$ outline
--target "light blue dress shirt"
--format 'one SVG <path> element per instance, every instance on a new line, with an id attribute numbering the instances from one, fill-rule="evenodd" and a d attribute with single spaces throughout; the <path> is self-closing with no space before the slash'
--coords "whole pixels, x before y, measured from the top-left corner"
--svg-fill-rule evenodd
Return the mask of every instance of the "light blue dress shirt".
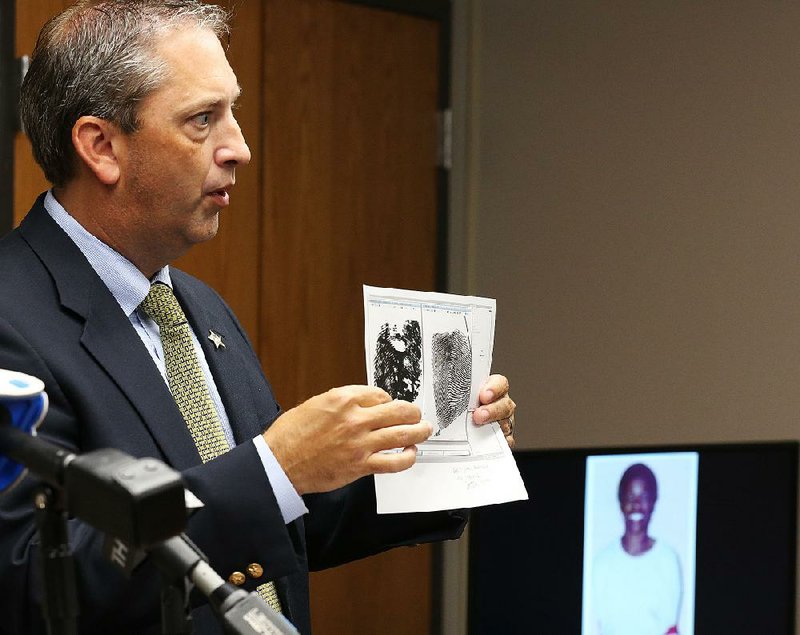
<path id="1" fill-rule="evenodd" d="M 172 286 L 168 266 L 162 269 L 150 280 L 130 261 L 90 233 L 64 209 L 49 190 L 44 201 L 45 209 L 78 247 L 119 304 L 153 359 L 166 383 L 167 379 L 163 350 L 158 327 L 152 319 L 137 309 L 148 293 L 152 283 L 158 281 Z M 253 440 L 279 505 L 284 521 L 288 524 L 308 511 L 303 501 L 290 482 L 262 435 L 258 435 Z M 196 334 L 190 327 L 196 354 L 202 369 L 226 438 L 231 447 L 236 445 L 225 409 Z"/>

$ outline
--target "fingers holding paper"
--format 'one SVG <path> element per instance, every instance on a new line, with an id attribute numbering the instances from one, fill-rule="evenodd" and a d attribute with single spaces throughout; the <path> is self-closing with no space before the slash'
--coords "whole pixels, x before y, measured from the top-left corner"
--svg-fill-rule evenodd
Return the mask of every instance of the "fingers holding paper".
<path id="1" fill-rule="evenodd" d="M 480 406 L 473 412 L 473 420 L 478 426 L 497 421 L 500 425 L 509 447 L 513 449 L 515 444 L 514 435 L 514 418 L 516 405 L 509 395 L 509 380 L 503 375 L 496 374 L 490 376 L 481 388 L 479 395 Z"/>
<path id="2" fill-rule="evenodd" d="M 299 494 L 329 491 L 345 485 L 365 475 L 401 471 L 410 467 L 416 459 L 416 445 L 426 440 L 433 433 L 430 424 L 420 420 L 420 409 L 406 401 L 394 400 L 383 390 L 366 386 L 346 386 L 333 389 L 310 399 L 280 416 L 264 433 L 264 438 L 289 479 Z M 391 453 L 383 453 L 396 448 L 402 449 Z"/>

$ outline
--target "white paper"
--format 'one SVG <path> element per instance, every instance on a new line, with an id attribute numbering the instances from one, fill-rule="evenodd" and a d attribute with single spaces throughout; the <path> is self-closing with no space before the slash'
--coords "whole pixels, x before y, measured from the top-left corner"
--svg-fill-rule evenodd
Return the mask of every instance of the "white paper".
<path id="1" fill-rule="evenodd" d="M 490 374 L 494 337 L 496 304 L 494 299 L 364 286 L 365 344 L 368 382 L 385 390 L 394 397 L 412 402 L 420 408 L 424 419 L 434 424 L 434 435 L 418 447 L 417 462 L 403 473 L 375 475 L 378 513 L 419 512 L 474 507 L 529 498 L 515 463 L 498 423 L 478 427 L 472 421 L 472 413 L 479 404 L 478 392 Z"/>

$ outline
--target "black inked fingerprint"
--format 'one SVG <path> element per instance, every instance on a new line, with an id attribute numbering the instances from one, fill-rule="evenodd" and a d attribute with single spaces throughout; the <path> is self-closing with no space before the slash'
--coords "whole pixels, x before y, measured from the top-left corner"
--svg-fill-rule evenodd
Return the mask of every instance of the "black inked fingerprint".
<path id="1" fill-rule="evenodd" d="M 385 390 L 394 398 L 413 402 L 418 396 L 421 383 L 421 361 L 422 345 L 419 321 L 410 320 L 405 322 L 401 333 L 396 325 L 383 324 L 378 334 L 374 364 L 375 385 Z"/>
<path id="2" fill-rule="evenodd" d="M 432 355 L 433 387 L 436 412 L 440 429 L 446 428 L 462 413 L 467 409 L 471 384 L 471 349 L 468 338 L 463 332 L 457 330 L 444 333 L 435 333 L 432 338 Z"/>

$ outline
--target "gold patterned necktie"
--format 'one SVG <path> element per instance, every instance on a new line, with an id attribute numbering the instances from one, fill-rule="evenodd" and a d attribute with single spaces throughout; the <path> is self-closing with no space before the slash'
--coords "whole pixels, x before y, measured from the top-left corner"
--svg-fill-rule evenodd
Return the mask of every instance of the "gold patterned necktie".
<path id="1" fill-rule="evenodd" d="M 167 284 L 153 283 L 148 294 L 140 307 L 159 327 L 169 388 L 189 430 L 203 462 L 207 462 L 228 451 L 229 446 L 197 357 L 188 321 L 172 290 Z M 257 586 L 258 594 L 276 611 L 280 613 L 282 608 L 274 585 L 271 581 Z"/>

